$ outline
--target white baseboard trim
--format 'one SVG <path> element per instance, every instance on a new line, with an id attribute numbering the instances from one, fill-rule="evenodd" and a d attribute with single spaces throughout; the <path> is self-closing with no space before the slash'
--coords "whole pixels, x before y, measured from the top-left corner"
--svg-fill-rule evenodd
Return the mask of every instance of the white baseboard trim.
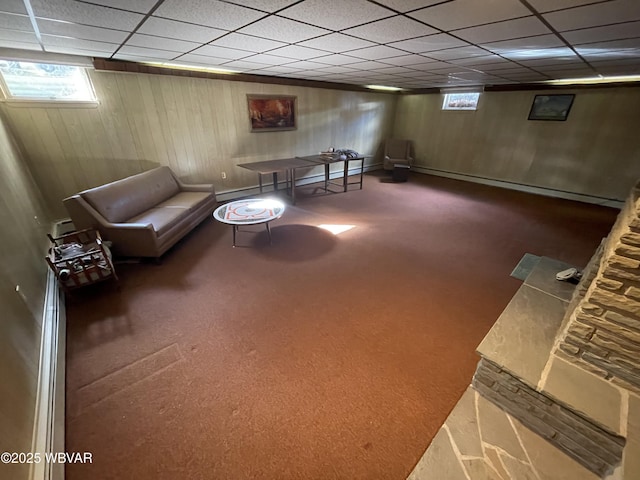
<path id="1" fill-rule="evenodd" d="M 45 304 L 43 313 L 36 406 L 32 447 L 32 452 L 41 454 L 42 461 L 31 465 L 30 480 L 64 480 L 64 464 L 47 462 L 43 460 L 46 453 L 65 452 L 65 383 L 66 315 L 64 300 L 64 296 L 60 290 L 54 273 L 48 269 L 46 283 Z"/>
<path id="2" fill-rule="evenodd" d="M 620 209 L 624 206 L 624 201 L 564 191 L 543 187 L 539 187 L 471 175 L 452 172 L 418 166 L 411 166 L 412 171 L 420 173 L 477 183 L 546 196 L 551 197 L 567 199 L 609 207 Z"/>

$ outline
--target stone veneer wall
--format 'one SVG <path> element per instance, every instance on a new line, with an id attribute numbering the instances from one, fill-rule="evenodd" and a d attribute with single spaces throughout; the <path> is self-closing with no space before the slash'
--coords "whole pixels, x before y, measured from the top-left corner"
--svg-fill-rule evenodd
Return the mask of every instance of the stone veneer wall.
<path id="1" fill-rule="evenodd" d="M 586 290 L 568 319 L 565 329 L 553 354 L 564 358 L 607 380 L 640 394 L 640 183 L 632 191 L 603 247 L 599 268 L 592 281 L 585 283 Z"/>
<path id="2" fill-rule="evenodd" d="M 474 389 L 532 430 L 591 471 L 601 477 L 613 471 L 621 461 L 625 441 L 623 437 L 608 432 L 582 416 L 578 415 L 552 398 L 534 389 L 496 364 L 482 357 L 474 376 L 472 385 Z"/>

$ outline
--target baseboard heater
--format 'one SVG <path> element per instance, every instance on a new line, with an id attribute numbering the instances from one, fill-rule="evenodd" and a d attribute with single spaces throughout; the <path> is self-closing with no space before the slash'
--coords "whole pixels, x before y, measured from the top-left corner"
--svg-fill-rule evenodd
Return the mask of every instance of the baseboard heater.
<path id="1" fill-rule="evenodd" d="M 32 452 L 39 452 L 42 458 L 47 454 L 54 454 L 65 451 L 65 364 L 66 342 L 66 316 L 64 296 L 60 290 L 53 271 L 48 270 L 47 275 L 42 326 L 37 392 L 32 447 Z M 31 465 L 30 480 L 64 480 L 64 464 L 43 461 Z"/>

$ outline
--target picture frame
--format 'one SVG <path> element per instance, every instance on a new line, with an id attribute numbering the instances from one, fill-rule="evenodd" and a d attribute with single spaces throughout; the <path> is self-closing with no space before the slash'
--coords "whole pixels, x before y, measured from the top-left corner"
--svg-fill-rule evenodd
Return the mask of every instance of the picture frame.
<path id="1" fill-rule="evenodd" d="M 572 106 L 574 100 L 575 94 L 548 94 L 546 95 L 535 95 L 528 118 L 528 120 L 565 121 L 566 121 Z"/>
<path id="2" fill-rule="evenodd" d="M 260 95 L 248 94 L 247 99 L 250 127 L 250 132 L 268 132 L 292 130 L 297 130 L 297 97 L 286 95 Z"/>

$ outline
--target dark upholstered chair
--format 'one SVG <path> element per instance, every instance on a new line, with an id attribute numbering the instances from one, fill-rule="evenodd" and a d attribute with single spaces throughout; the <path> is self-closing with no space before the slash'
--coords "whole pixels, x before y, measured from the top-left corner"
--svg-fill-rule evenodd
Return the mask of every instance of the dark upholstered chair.
<path id="1" fill-rule="evenodd" d="M 384 155 L 383 166 L 385 170 L 393 170 L 394 165 L 406 165 L 410 166 L 413 161 L 412 154 L 412 143 L 410 140 L 390 139 L 386 141 Z"/>

